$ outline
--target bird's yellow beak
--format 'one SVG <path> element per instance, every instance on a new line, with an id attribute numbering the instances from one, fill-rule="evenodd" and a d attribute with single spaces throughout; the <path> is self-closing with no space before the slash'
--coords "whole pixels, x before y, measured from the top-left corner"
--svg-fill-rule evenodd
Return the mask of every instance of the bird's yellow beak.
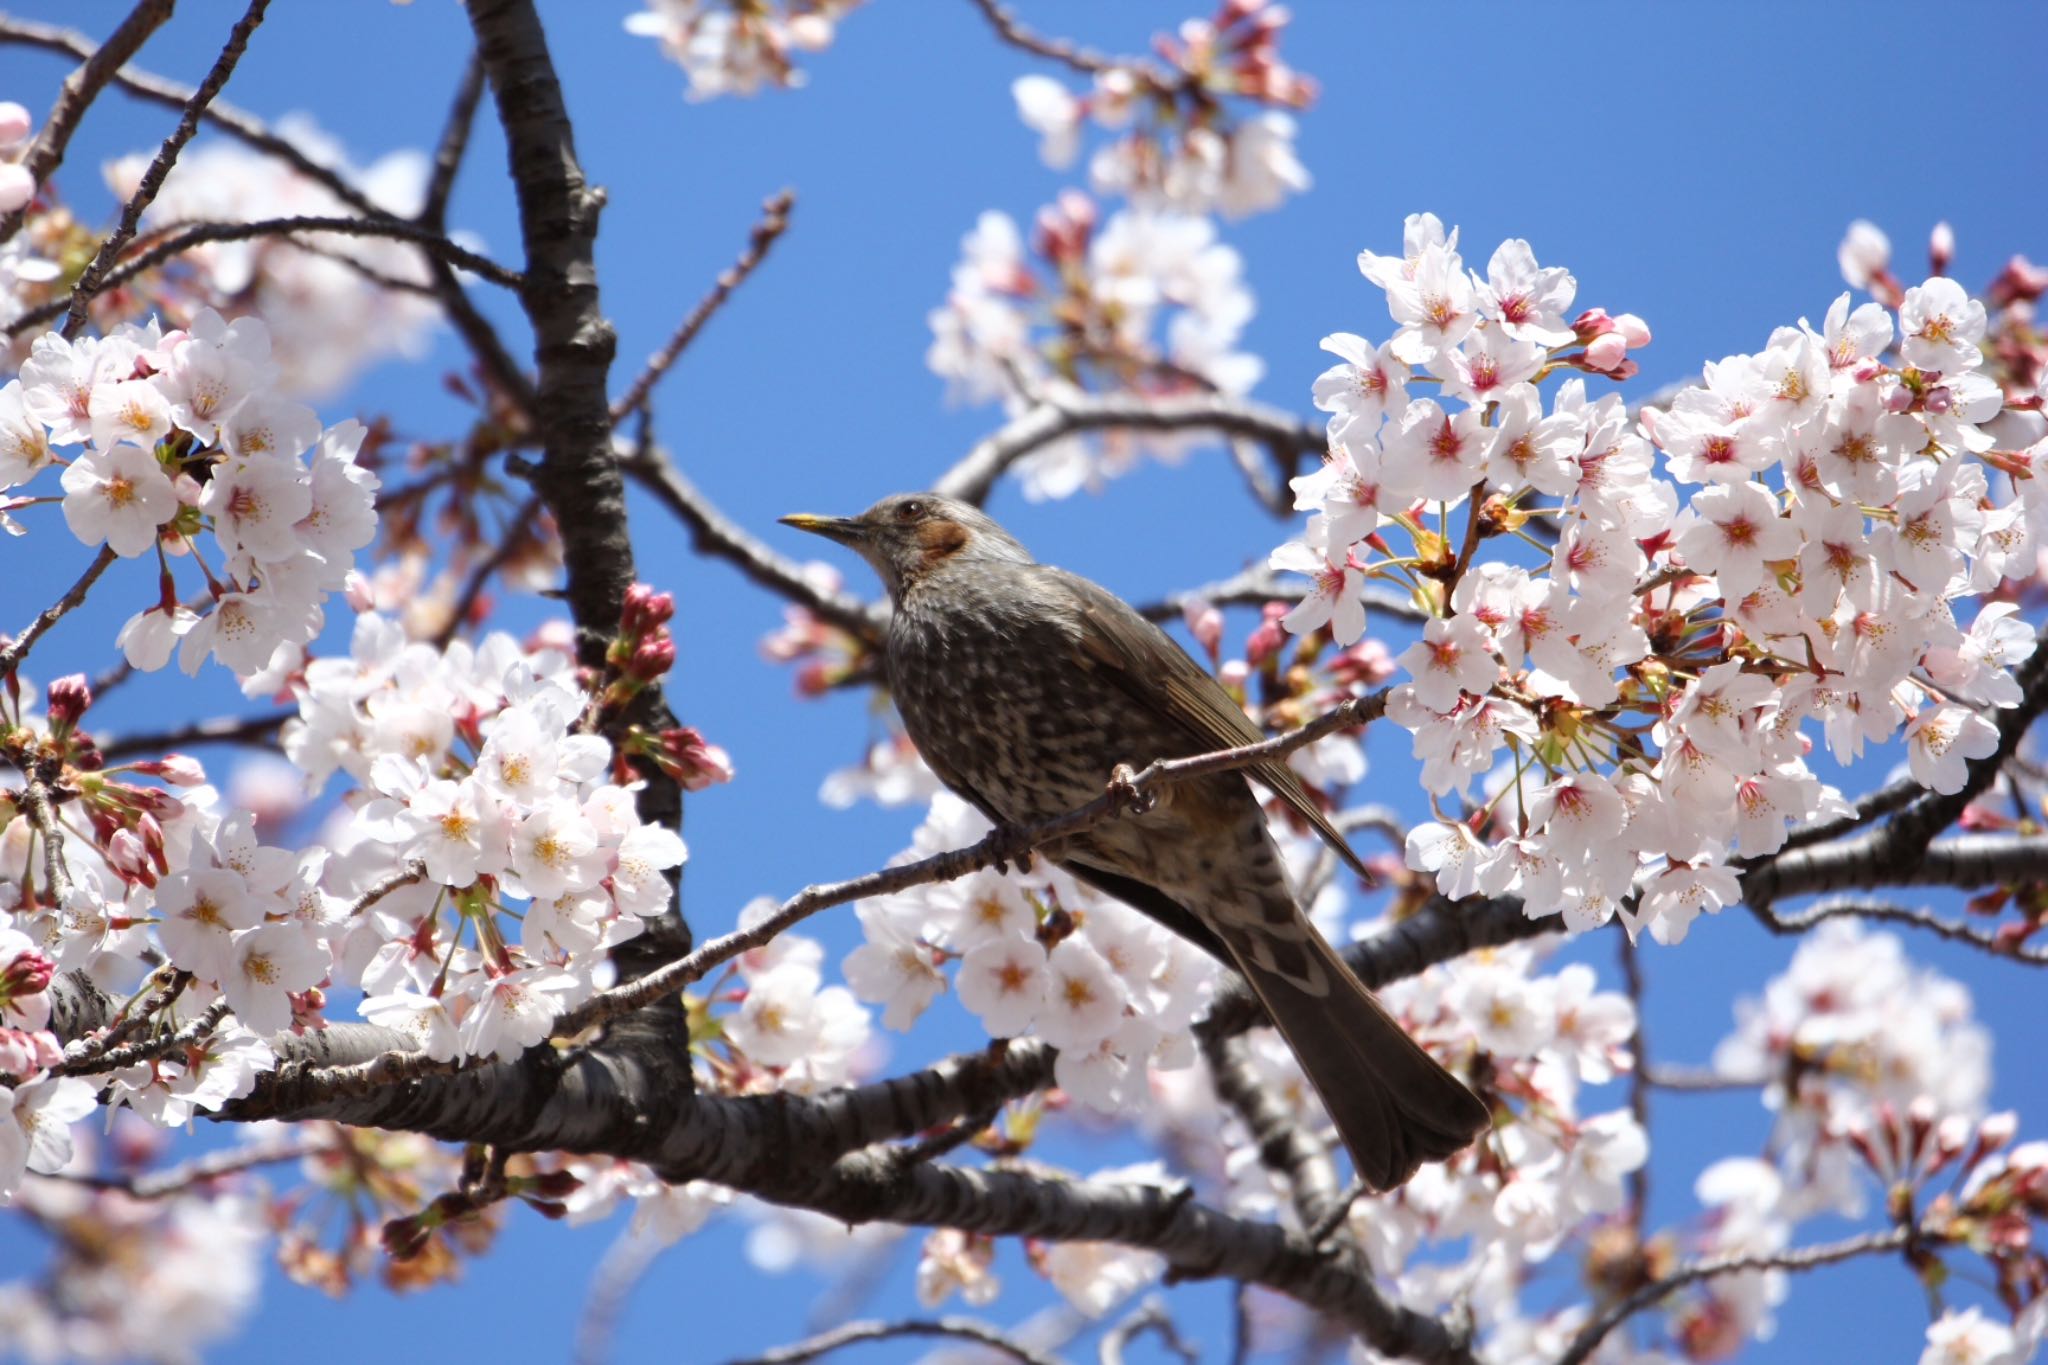
<path id="1" fill-rule="evenodd" d="M 779 518 L 780 523 L 846 544 L 852 544 L 867 539 L 867 525 L 857 519 L 821 516 L 810 514 L 792 514 Z"/>

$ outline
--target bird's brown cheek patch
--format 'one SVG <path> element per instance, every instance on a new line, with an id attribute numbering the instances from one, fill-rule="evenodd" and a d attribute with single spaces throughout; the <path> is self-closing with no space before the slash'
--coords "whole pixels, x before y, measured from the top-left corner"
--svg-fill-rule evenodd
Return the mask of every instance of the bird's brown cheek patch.
<path id="1" fill-rule="evenodd" d="M 967 528 L 955 522 L 939 520 L 927 522 L 918 527 L 916 535 L 920 547 L 922 567 L 932 568 L 967 545 L 970 534 Z"/>

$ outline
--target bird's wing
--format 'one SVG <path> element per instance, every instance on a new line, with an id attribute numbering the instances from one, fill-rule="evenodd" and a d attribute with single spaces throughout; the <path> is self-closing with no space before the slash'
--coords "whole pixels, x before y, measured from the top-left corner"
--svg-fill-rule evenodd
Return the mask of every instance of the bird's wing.
<path id="1" fill-rule="evenodd" d="M 1144 706 L 1159 708 L 1194 739 L 1199 753 L 1258 743 L 1267 738 L 1216 680 L 1165 633 L 1111 593 L 1088 580 L 1060 569 L 1039 570 L 1069 592 L 1079 610 L 1081 630 L 1078 646 L 1083 661 L 1098 666 L 1106 677 Z M 1251 765 L 1246 772 L 1293 807 L 1353 869 L 1365 875 L 1364 864 L 1283 757 Z"/>

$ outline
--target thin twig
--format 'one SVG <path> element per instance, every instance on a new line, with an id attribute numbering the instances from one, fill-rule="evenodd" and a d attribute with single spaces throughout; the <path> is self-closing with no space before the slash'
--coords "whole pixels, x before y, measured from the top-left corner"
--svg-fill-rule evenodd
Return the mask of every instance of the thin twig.
<path id="1" fill-rule="evenodd" d="M 611 1358 L 618 1323 L 627 1299 L 670 1243 L 644 1232 L 635 1221 L 630 1222 L 608 1248 L 595 1269 L 575 1335 L 572 1359 L 575 1365 L 601 1365 Z"/>
<path id="2" fill-rule="evenodd" d="M 456 244 L 436 231 L 396 219 L 308 215 L 246 222 L 204 222 L 176 228 L 143 251 L 111 269 L 88 289 L 85 297 L 118 285 L 201 245 L 310 233 L 395 239 L 415 246 L 432 256 L 503 287 L 518 289 L 521 274 Z M 6 335 L 17 335 L 72 310 L 86 283 L 83 277 L 73 293 L 23 313 L 5 328 Z M 409 290 L 432 292 L 428 286 L 397 282 Z M 315 249 L 294 241 L 295 248 Z"/>
<path id="3" fill-rule="evenodd" d="M 1709 1067 L 1689 1067 L 1666 1064 L 1645 1067 L 1639 1061 L 1638 1070 L 1646 1084 L 1656 1088 L 1675 1092 L 1706 1093 L 1756 1089 L 1769 1083 L 1768 1078 L 1725 1075 Z"/>
<path id="4" fill-rule="evenodd" d="M 186 105 L 171 135 L 167 137 L 125 204 L 115 230 L 107 237 L 75 282 L 62 332 L 66 339 L 75 338 L 85 325 L 90 300 L 99 292 L 106 274 L 135 233 L 142 215 L 156 196 L 182 150 L 196 132 L 201 114 L 230 77 L 256 27 L 261 23 L 270 0 L 252 0 L 242 18 L 234 25 L 219 56 Z"/>
<path id="5" fill-rule="evenodd" d="M 322 165 L 249 113 L 216 98 L 200 112 L 203 122 L 286 164 L 305 177 L 326 188 L 348 206 L 368 215 L 386 212 L 329 166 Z M 89 60 L 114 46 L 114 38 L 103 46 L 77 31 L 12 16 L 0 15 L 0 43 L 37 47 Z M 194 88 L 133 67 L 123 66 L 112 75 L 111 85 L 131 95 L 175 108 L 185 107 L 194 97 Z M 167 14 L 171 7 L 167 0 L 146 0 L 145 8 L 160 5 Z"/>
<path id="6" fill-rule="evenodd" d="M 63 1073 L 72 1075 L 95 1074 L 117 1071 L 200 1043 L 213 1033 L 228 1014 L 229 1007 L 224 999 L 215 1002 L 204 1011 L 181 1027 L 117 1048 L 102 1051 L 75 1061 L 68 1054 L 61 1068 Z"/>
<path id="7" fill-rule="evenodd" d="M 1133 59 L 1125 60 L 1114 59 L 1063 39 L 1049 38 L 1026 28 L 997 0 L 972 0 L 1004 41 L 1024 51 L 1060 63 L 1081 74 L 1092 76 L 1119 67 L 1150 72 L 1155 82 L 1161 79 L 1149 63 Z"/>
<path id="8" fill-rule="evenodd" d="M 981 869 L 1016 860 L 1040 846 L 1077 834 L 1145 806 L 1161 787 L 1217 773 L 1238 770 L 1285 755 L 1333 732 L 1373 722 L 1384 712 L 1385 692 L 1380 691 L 1347 700 L 1296 730 L 1260 742 L 1183 758 L 1155 760 L 1140 772 L 1113 782 L 1101 797 L 1062 816 L 1032 825 L 995 829 L 977 843 L 837 882 L 808 887 L 752 926 L 703 943 L 691 953 L 633 981 L 595 995 L 557 1021 L 555 1037 L 566 1038 L 678 992 L 728 960 L 760 946 L 812 914 L 838 904 L 897 892 L 914 886 L 955 879 Z"/>
<path id="9" fill-rule="evenodd" d="M 1213 606 L 1261 606 L 1268 602 L 1299 603 L 1308 586 L 1301 578 L 1283 577 L 1262 564 L 1254 564 L 1229 578 L 1174 593 L 1136 608 L 1141 614 L 1156 622 L 1181 619 L 1190 603 L 1198 600 Z M 1429 619 L 1409 595 L 1369 582 L 1362 588 L 1362 599 L 1370 611 L 1417 623 Z"/>
<path id="10" fill-rule="evenodd" d="M 1724 1275 L 1755 1271 L 1800 1271 L 1833 1264 L 1859 1256 L 1903 1249 L 1917 1238 L 1928 1241 L 1933 1235 L 1910 1228 L 1897 1228 L 1791 1251 L 1768 1254 L 1715 1257 L 1690 1263 L 1608 1307 L 1585 1326 L 1558 1361 L 1556 1365 L 1580 1365 L 1589 1358 L 1609 1332 L 1627 1318 L 1689 1284 Z"/>
<path id="11" fill-rule="evenodd" d="M 466 63 L 438 143 L 429 180 L 416 221 L 422 226 L 438 233 L 445 228 L 447 207 L 457 175 L 466 152 L 476 113 L 485 85 L 482 62 L 473 54 Z"/>
<path id="12" fill-rule="evenodd" d="M 531 547 L 534 542 L 527 530 L 539 516 L 544 504 L 538 495 L 531 495 L 513 514 L 505 531 L 491 551 L 474 566 L 450 609 L 448 621 L 434 639 L 435 646 L 444 650 L 459 632 L 491 579 L 520 551 Z"/>
<path id="13" fill-rule="evenodd" d="M 1754 910 L 1759 920 L 1773 932 L 1790 935 L 1805 932 L 1827 918 L 1850 917 L 1900 924 L 1920 929 L 1950 941 L 1966 944 L 1998 957 L 2029 964 L 2048 964 L 2048 948 L 2031 947 L 2016 939 L 2003 939 L 1999 934 L 1964 923 L 1942 919 L 1927 908 L 1914 908 L 1862 897 L 1842 896 L 1826 898 L 1796 912 L 1780 913 L 1767 907 Z"/>
<path id="14" fill-rule="evenodd" d="M 73 586 L 51 606 L 43 610 L 17 638 L 0 650 L 0 678 L 15 671 L 39 639 L 62 617 L 79 606 L 95 582 L 119 558 L 111 546 L 102 546 L 101 550 Z"/>
<path id="15" fill-rule="evenodd" d="M 892 1322 L 866 1321 L 851 1323 L 741 1361 L 734 1361 L 732 1365 L 797 1365 L 851 1345 L 905 1338 L 955 1338 L 974 1342 L 1026 1365 L 1059 1365 L 1059 1362 L 1007 1337 L 1001 1331 L 967 1318 L 946 1317 L 935 1319 L 909 1319 Z"/>
<path id="16" fill-rule="evenodd" d="M 74 1040 L 65 1046 L 62 1070 L 91 1069 L 91 1064 L 122 1043 L 133 1030 L 177 1000 L 193 979 L 189 972 L 178 971 L 138 1003 L 131 1001 L 104 1028 L 89 1036 Z"/>
<path id="17" fill-rule="evenodd" d="M 143 755 L 157 755 L 186 746 L 205 744 L 241 744 L 262 747 L 270 746 L 280 725 L 298 716 L 297 710 L 269 712 L 247 717 L 216 717 L 192 722 L 169 730 L 131 735 L 115 735 L 105 738 L 98 747 L 103 758 L 114 760 Z"/>
<path id="18" fill-rule="evenodd" d="M 1279 452 L 1322 454 L 1327 448 L 1327 435 L 1322 425 L 1306 422 L 1285 411 L 1249 400 L 1212 393 L 1158 397 L 1125 393 L 1095 394 L 1067 392 L 1045 397 L 980 442 L 931 486 L 935 492 L 975 504 L 983 503 L 1002 474 L 1022 457 L 1072 433 L 1105 429 L 1152 431 L 1208 430 L 1256 440 Z"/>
<path id="19" fill-rule="evenodd" d="M 123 64 L 173 13 L 174 0 L 141 0 L 102 45 L 78 35 L 78 46 L 67 49 L 86 60 L 65 80 L 56 103 L 21 161 L 39 188 L 61 163 L 70 138 L 86 111 Z M 27 205 L 0 217 L 0 245 L 17 235 L 28 213 Z M 19 22 L 0 16 L 0 22 L 12 27 Z"/>
<path id="20" fill-rule="evenodd" d="M 1354 1178 L 1316 1223 L 1309 1227 L 1306 1235 L 1311 1244 L 1319 1248 L 1344 1224 L 1357 1201 L 1373 1191 L 1362 1179 Z"/>
<path id="21" fill-rule="evenodd" d="M 1648 1062 L 1646 1036 L 1643 1023 L 1645 982 L 1636 944 L 1632 936 L 1618 935 L 1622 972 L 1627 996 L 1632 1006 L 1634 1022 L 1629 1044 L 1633 1063 L 1629 1083 L 1629 1108 L 1631 1116 L 1644 1136 L 1649 1132 L 1649 1089 L 1646 1073 Z M 1649 1194 L 1649 1174 L 1646 1163 L 1640 1163 L 1628 1176 L 1629 1218 L 1639 1240 L 1647 1213 Z"/>
<path id="22" fill-rule="evenodd" d="M 199 1185 L 262 1166 L 298 1160 L 330 1150 L 333 1142 L 302 1139 L 284 1142 L 260 1143 L 217 1151 L 164 1170 L 128 1176 L 59 1173 L 52 1177 L 102 1190 L 118 1191 L 134 1199 L 151 1200 L 169 1197 Z"/>
<path id="23" fill-rule="evenodd" d="M 660 447 L 647 442 L 636 454 L 622 462 L 623 471 L 656 497 L 690 529 L 695 550 L 734 564 L 751 580 L 810 611 L 819 618 L 872 646 L 880 645 L 881 635 L 877 619 L 862 601 L 846 593 L 823 590 L 802 572 L 801 567 L 742 529 L 708 501 Z"/>
<path id="24" fill-rule="evenodd" d="M 750 231 L 747 245 L 732 265 L 718 275 L 710 291 L 697 303 L 673 334 L 609 410 L 614 425 L 643 407 L 652 389 L 737 288 L 759 267 L 778 238 L 787 230 L 795 192 L 785 188 L 763 202 L 761 215 Z"/>
<path id="25" fill-rule="evenodd" d="M 1133 1340 L 1148 1333 L 1157 1335 L 1166 1351 L 1178 1357 L 1187 1365 L 1199 1365 L 1200 1354 L 1182 1339 L 1163 1302 L 1157 1296 L 1149 1298 L 1134 1312 L 1107 1332 L 1102 1341 L 1099 1355 L 1100 1365 L 1124 1365 L 1124 1351 Z"/>

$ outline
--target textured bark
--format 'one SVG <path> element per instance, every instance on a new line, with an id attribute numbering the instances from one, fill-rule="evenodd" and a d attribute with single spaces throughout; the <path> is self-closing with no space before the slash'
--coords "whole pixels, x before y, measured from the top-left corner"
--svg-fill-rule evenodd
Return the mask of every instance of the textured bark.
<path id="1" fill-rule="evenodd" d="M 601 669 L 608 639 L 616 633 L 626 591 L 637 579 L 622 476 L 612 444 L 607 382 L 616 347 L 615 332 L 601 311 L 594 252 L 603 192 L 588 183 L 575 153 L 572 125 L 536 8 L 530 0 L 469 0 L 467 8 L 506 141 L 525 255 L 522 303 L 535 335 L 535 374 L 530 411 L 544 453 L 532 483 L 552 514 L 563 541 L 566 601 L 576 628 L 580 662 Z M 617 1033 L 638 1033 L 651 1051 L 648 1061 L 668 1073 L 669 1087 L 686 1091 L 692 1084 L 679 1008 L 647 1011 Z M 613 954 L 623 976 L 635 976 L 689 949 L 690 935 L 679 908 Z M 655 772 L 640 793 L 639 808 L 644 821 L 679 830 L 683 819 L 680 788 Z M 614 740 L 630 724 L 661 728 L 672 721 L 657 688 L 648 688 L 610 726 Z"/>

